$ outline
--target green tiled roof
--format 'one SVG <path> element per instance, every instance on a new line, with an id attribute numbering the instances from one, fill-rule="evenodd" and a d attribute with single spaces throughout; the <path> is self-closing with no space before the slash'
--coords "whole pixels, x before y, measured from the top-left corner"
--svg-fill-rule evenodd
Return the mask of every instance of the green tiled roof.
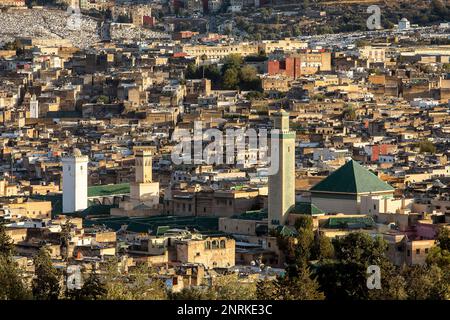
<path id="1" fill-rule="evenodd" d="M 287 226 L 278 226 L 277 229 L 279 235 L 286 237 L 294 237 L 298 235 L 298 233 L 294 228 Z"/>
<path id="2" fill-rule="evenodd" d="M 365 193 L 385 191 L 394 191 L 394 188 L 380 179 L 374 174 L 359 164 L 357 161 L 352 160 L 349 161 L 326 178 L 311 188 L 310 191 L 315 192 L 325 192 L 348 193 L 356 194 L 359 193 Z"/>
<path id="3" fill-rule="evenodd" d="M 158 230 L 158 227 L 164 227 L 185 229 L 186 228 L 196 229 L 200 232 L 217 232 L 218 228 L 218 217 L 206 217 L 184 216 L 162 216 L 142 217 L 128 218 L 130 217 L 108 216 L 106 217 L 99 217 L 91 219 L 84 219 L 83 223 L 86 227 L 96 225 L 104 225 L 115 230 L 119 230 L 123 224 L 128 226 L 127 230 L 135 232 L 146 232 L 150 230 L 155 234 Z"/>
<path id="4" fill-rule="evenodd" d="M 126 194 L 130 193 L 130 184 L 128 183 L 122 183 L 120 184 L 114 184 L 106 185 L 92 186 L 88 188 L 88 197 L 109 196 L 109 195 L 122 194 Z"/>
<path id="5" fill-rule="evenodd" d="M 164 235 L 164 233 L 166 233 L 170 228 L 170 226 L 158 226 L 157 228 L 156 235 Z"/>
<path id="6" fill-rule="evenodd" d="M 262 220 L 268 218 L 268 213 L 267 209 L 262 209 L 258 210 L 247 211 L 244 213 L 239 215 L 235 215 L 231 217 L 235 219 L 252 220 Z"/>
<path id="7" fill-rule="evenodd" d="M 295 214 L 314 215 L 324 214 L 324 212 L 315 205 L 313 203 L 307 202 L 297 202 L 294 208 L 292 208 L 291 213 Z"/>
<path id="8" fill-rule="evenodd" d="M 361 229 L 373 227 L 375 224 L 374 220 L 370 217 L 330 217 L 326 226 L 327 228 L 336 229 Z"/>

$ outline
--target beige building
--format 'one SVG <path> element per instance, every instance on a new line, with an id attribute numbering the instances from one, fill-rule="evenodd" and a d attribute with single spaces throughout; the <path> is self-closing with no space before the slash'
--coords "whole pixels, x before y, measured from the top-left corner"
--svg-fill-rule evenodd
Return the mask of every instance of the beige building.
<path id="1" fill-rule="evenodd" d="M 265 91 L 272 91 L 285 92 L 289 91 L 290 88 L 290 84 L 292 80 L 285 77 L 279 76 L 265 76 L 261 78 L 261 82 L 262 88 Z"/>
<path id="2" fill-rule="evenodd" d="M 50 201 L 44 201 L 28 200 L 23 202 L 21 201 L 14 203 L 7 204 L 7 207 L 15 214 L 24 216 L 28 218 L 35 219 L 42 219 L 51 218 L 52 205 Z"/>
<path id="3" fill-rule="evenodd" d="M 258 54 L 258 44 L 242 43 L 243 44 L 227 45 L 218 45 L 214 46 L 202 45 L 186 45 L 182 46 L 181 51 L 197 58 L 197 62 L 201 62 L 201 57 L 204 56 L 209 60 L 220 60 L 226 57 L 231 54 L 238 54 L 244 57 Z"/>
<path id="4" fill-rule="evenodd" d="M 194 240 L 190 239 L 186 240 L 178 240 L 176 243 L 176 248 L 177 260 L 182 263 L 193 263 L 202 264 L 207 268 L 229 268 L 235 265 L 235 240 L 224 237 L 209 237 L 202 240 Z"/>
<path id="5" fill-rule="evenodd" d="M 260 52 L 264 52 L 267 54 L 271 53 L 275 51 L 282 51 L 286 52 L 295 51 L 303 49 L 307 49 L 308 45 L 308 43 L 300 40 L 285 38 L 287 39 L 279 40 L 264 40 L 259 43 L 259 48 Z"/>

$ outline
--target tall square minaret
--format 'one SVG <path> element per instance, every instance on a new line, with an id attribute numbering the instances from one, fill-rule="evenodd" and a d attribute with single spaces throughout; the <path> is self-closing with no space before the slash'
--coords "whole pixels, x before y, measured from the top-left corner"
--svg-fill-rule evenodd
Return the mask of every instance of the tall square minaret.
<path id="1" fill-rule="evenodd" d="M 145 150 L 137 150 L 135 156 L 135 182 L 138 183 L 147 183 L 152 182 L 152 156 L 151 151 Z"/>
<path id="2" fill-rule="evenodd" d="M 290 210 L 295 204 L 295 131 L 289 131 L 289 113 L 283 110 L 274 114 L 274 130 L 272 134 L 279 144 L 271 145 L 271 162 L 278 161 L 278 171 L 269 176 L 268 187 L 269 185 L 268 213 L 269 221 L 269 228 L 275 228 L 280 225 L 284 225 Z"/>
<path id="3" fill-rule="evenodd" d="M 63 168 L 63 213 L 69 213 L 83 210 L 88 207 L 88 157 L 81 154 L 80 150 L 74 149 L 73 155 L 62 158 Z"/>
<path id="4" fill-rule="evenodd" d="M 152 171 L 152 155 L 151 151 L 145 150 L 137 150 L 135 153 L 135 182 L 130 184 L 130 194 L 131 202 L 132 206 L 143 204 L 150 208 L 157 208 L 159 203 L 159 182 L 153 182 Z"/>
<path id="5" fill-rule="evenodd" d="M 30 101 L 30 118 L 39 118 L 39 103 L 36 97 L 36 95 L 33 95 Z"/>

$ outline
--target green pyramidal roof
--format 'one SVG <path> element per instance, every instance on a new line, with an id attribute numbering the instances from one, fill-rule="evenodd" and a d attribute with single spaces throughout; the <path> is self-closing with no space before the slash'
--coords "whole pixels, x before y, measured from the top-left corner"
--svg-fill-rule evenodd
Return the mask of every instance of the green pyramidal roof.
<path id="1" fill-rule="evenodd" d="M 295 206 L 291 209 L 291 213 L 297 214 L 314 215 L 324 214 L 324 212 L 315 205 L 313 203 L 307 202 L 296 202 Z"/>
<path id="2" fill-rule="evenodd" d="M 374 174 L 362 166 L 358 162 L 351 160 L 335 171 L 326 178 L 311 188 L 310 191 L 315 192 L 325 192 L 348 193 L 356 194 L 359 193 L 364 193 L 388 191 L 394 191 L 394 188 L 380 179 Z"/>

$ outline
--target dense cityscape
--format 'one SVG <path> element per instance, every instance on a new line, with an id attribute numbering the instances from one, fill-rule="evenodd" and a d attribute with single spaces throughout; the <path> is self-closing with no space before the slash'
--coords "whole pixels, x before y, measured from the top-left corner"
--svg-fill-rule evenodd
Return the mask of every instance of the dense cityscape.
<path id="1" fill-rule="evenodd" d="M 442 0 L 418 1 L 162 0 L 72 0 L 48 1 L 0 0 L 0 300 L 450 300 L 450 59 L 450 2 Z"/>

